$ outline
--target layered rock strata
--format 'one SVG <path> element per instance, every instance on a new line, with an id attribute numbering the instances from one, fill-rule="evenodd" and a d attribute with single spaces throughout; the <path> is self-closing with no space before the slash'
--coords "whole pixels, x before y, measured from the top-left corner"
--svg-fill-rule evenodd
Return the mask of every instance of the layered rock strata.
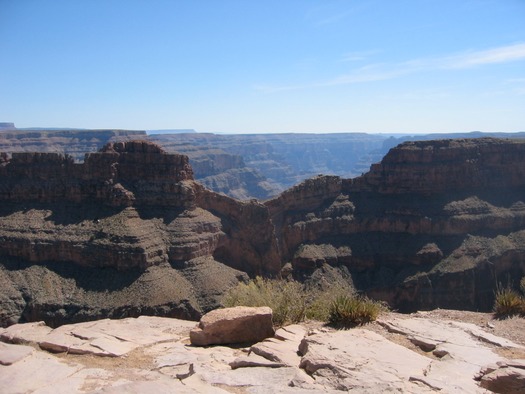
<path id="1" fill-rule="evenodd" d="M 128 141 L 132 140 L 145 139 L 146 135 L 145 131 L 100 129 L 101 130 L 73 129 L 18 129 L 12 124 L 6 123 L 7 127 L 2 128 L 0 123 L 0 152 L 37 152 L 60 153 L 70 155 L 76 161 L 82 161 L 86 152 L 96 152 L 109 142 Z"/>
<path id="2" fill-rule="evenodd" d="M 224 291 L 249 274 L 278 274 L 280 267 L 277 245 L 266 207 L 256 201 L 242 202 L 210 192 L 194 181 L 187 156 L 166 153 L 155 144 L 143 141 L 109 143 L 100 152 L 87 154 L 83 163 L 76 163 L 67 155 L 48 153 L 15 153 L 10 157 L 2 154 L 0 164 L 0 282 L 3 286 L 0 322 L 5 325 L 11 322 L 43 319 L 53 325 L 105 316 L 117 317 L 136 316 L 144 313 L 193 318 L 217 306 Z M 35 274 L 47 279 L 43 282 L 36 279 Z M 93 283 L 84 282 L 84 278 L 91 278 Z"/>
<path id="3" fill-rule="evenodd" d="M 489 310 L 492 304 L 497 282 L 515 284 L 525 273 L 525 250 L 522 242 L 525 232 L 525 170 L 523 163 L 525 145 L 522 141 L 488 139 L 415 142 L 407 142 L 391 150 L 381 163 L 374 165 L 369 173 L 355 179 L 342 179 L 324 176 L 312 179 L 284 193 L 277 198 L 266 203 L 276 224 L 281 254 L 284 261 L 291 261 L 296 272 L 314 272 L 325 264 L 347 268 L 358 289 L 389 302 L 392 306 L 404 310 L 410 310 L 440 307 Z"/>
<path id="4" fill-rule="evenodd" d="M 405 311 L 439 307 L 490 310 L 498 282 L 514 284 L 525 274 L 525 169 L 525 143 L 511 140 L 478 139 L 441 141 L 407 142 L 391 150 L 381 163 L 373 166 L 370 172 L 352 180 L 329 175 L 312 178 L 263 203 L 255 200 L 241 202 L 208 190 L 194 180 L 187 156 L 166 153 L 153 143 L 139 141 L 111 143 L 100 152 L 87 154 L 82 164 L 65 155 L 20 153 L 0 156 L 0 282 L 3 286 L 1 325 L 42 318 L 54 325 L 104 316 L 120 317 L 150 314 L 195 317 L 218 306 L 225 290 L 249 275 L 285 276 L 307 281 L 312 285 L 329 288 L 337 279 L 350 282 L 359 290 L 389 303 L 392 307 Z"/>

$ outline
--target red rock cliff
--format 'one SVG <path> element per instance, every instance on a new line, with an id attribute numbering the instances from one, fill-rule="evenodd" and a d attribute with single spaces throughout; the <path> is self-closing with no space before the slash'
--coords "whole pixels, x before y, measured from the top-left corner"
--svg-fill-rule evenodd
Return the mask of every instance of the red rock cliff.
<path id="1" fill-rule="evenodd" d="M 453 191 L 488 189 L 502 187 L 519 187 L 525 185 L 525 167 L 523 163 L 525 155 L 525 141 L 490 138 L 480 138 L 478 139 L 458 139 L 406 142 L 391 150 L 380 163 L 373 165 L 369 172 L 360 177 L 345 182 L 346 190 L 350 192 L 376 191 L 383 194 L 423 194 L 428 195 Z"/>
<path id="2" fill-rule="evenodd" d="M 77 202 L 97 201 L 103 204 L 115 207 L 122 207 L 136 205 L 163 205 L 183 207 L 195 206 L 192 188 L 183 182 L 194 180 L 187 156 L 166 153 L 155 144 L 144 141 L 125 142 L 109 143 L 100 152 L 86 154 L 84 163 L 75 163 L 70 156 L 54 153 L 13 153 L 10 160 L 5 159 L 0 164 L 0 177 L 2 181 L 0 189 L 0 201 Z"/>

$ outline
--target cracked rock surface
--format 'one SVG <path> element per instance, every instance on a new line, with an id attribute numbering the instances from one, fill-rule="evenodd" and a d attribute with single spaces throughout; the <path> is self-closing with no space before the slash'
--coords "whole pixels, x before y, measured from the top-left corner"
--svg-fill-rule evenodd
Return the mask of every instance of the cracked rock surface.
<path id="1" fill-rule="evenodd" d="M 340 392 L 371 393 L 384 392 L 425 393 L 435 392 L 446 393 L 522 393 L 525 385 L 525 346 L 500 337 L 476 324 L 433 318 L 429 315 L 401 315 L 390 313 L 382 316 L 377 324 L 341 331 L 311 323 L 278 328 L 274 336 L 248 347 L 224 346 L 195 347 L 190 344 L 189 334 L 196 322 L 158 317 L 145 317 L 98 321 L 67 325 L 52 329 L 40 323 L 17 324 L 0 331 L 0 385 L 2 393 L 204 393 L 289 393 Z M 515 355 L 506 358 L 502 354 Z"/>

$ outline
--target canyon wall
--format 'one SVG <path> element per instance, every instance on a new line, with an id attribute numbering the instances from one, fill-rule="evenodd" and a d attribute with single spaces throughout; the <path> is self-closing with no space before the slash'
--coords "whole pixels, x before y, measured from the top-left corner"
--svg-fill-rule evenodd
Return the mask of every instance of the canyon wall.
<path id="1" fill-rule="evenodd" d="M 276 224 L 280 250 L 284 261 L 290 261 L 295 271 L 310 275 L 328 265 L 348 270 L 357 288 L 402 310 L 428 309 L 438 307 L 489 310 L 492 304 L 496 285 L 500 282 L 515 284 L 525 273 L 525 249 L 521 243 L 525 229 L 525 175 L 523 163 L 525 144 L 522 140 L 477 139 L 416 142 L 407 142 L 391 150 L 380 163 L 373 165 L 369 173 L 355 179 L 339 179 L 335 177 L 320 177 L 309 180 L 266 203 Z"/>
<path id="2" fill-rule="evenodd" d="M 280 269 L 280 259 L 267 208 L 256 201 L 241 202 L 212 192 L 195 182 L 187 156 L 167 153 L 154 143 L 143 141 L 108 143 L 100 152 L 86 154 L 83 163 L 77 163 L 70 156 L 53 153 L 17 153 L 0 155 L 0 285 L 6 291 L 0 292 L 0 324 L 41 318 L 55 325 L 105 316 L 122 317 L 144 313 L 191 318 L 197 318 L 204 312 L 217 307 L 225 290 L 249 275 L 277 275 Z M 87 276 L 93 283 L 85 282 Z"/>
<path id="3" fill-rule="evenodd" d="M 240 201 L 209 190 L 195 181 L 188 156 L 168 153 L 151 142 L 140 141 L 108 143 L 100 152 L 87 154 L 82 164 L 74 161 L 70 156 L 50 153 L 26 153 L 0 154 L 0 282 L 3 286 L 0 324 L 41 318 L 56 324 L 102 316 L 121 317 L 143 313 L 195 318 L 219 305 L 223 293 L 237 282 L 257 275 L 293 277 L 319 287 L 330 286 L 335 276 L 350 281 L 357 290 L 388 302 L 392 307 L 404 311 L 439 307 L 490 310 L 498 282 L 515 284 L 525 273 L 525 142 L 515 139 L 461 139 L 440 141 L 406 142 L 390 150 L 383 160 L 364 175 L 349 180 L 336 176 L 319 176 L 306 180 L 265 203 L 256 200 Z"/>
<path id="4" fill-rule="evenodd" d="M 39 152 L 62 153 L 71 156 L 75 161 L 79 161 L 83 160 L 85 153 L 98 151 L 106 144 L 110 142 L 137 140 L 146 139 L 146 131 L 99 129 L 101 130 L 67 129 L 17 129 L 11 122 L 10 127 L 0 128 L 0 152 Z"/>

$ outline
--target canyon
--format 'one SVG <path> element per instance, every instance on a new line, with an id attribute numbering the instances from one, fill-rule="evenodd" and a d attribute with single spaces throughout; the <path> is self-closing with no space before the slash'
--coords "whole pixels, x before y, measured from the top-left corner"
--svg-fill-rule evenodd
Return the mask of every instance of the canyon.
<path id="1" fill-rule="evenodd" d="M 405 142 L 391 149 L 383 159 L 360 177 L 348 178 L 324 174 L 306 180 L 263 202 L 255 199 L 241 201 L 208 189 L 196 180 L 189 156 L 171 153 L 151 141 L 110 141 L 98 152 L 86 153 L 81 163 L 69 154 L 14 152 L 0 154 L 0 279 L 0 325 L 42 320 L 52 327 L 105 317 L 120 318 L 153 315 L 194 319 L 219 306 L 225 290 L 256 275 L 293 278 L 322 289 L 343 278 L 358 291 L 382 300 L 401 312 L 440 308 L 490 311 L 498 283 L 513 284 L 525 275 L 525 169 L 521 163 L 525 153 L 525 141 L 520 139 L 477 138 Z"/>
<path id="2" fill-rule="evenodd" d="M 183 154 L 188 156 L 196 180 L 210 190 L 241 200 L 257 199 L 266 200 L 275 197 L 287 189 L 305 180 L 320 174 L 336 175 L 343 178 L 354 178 L 368 171 L 371 165 L 380 161 L 390 149 L 405 141 L 491 137 L 520 139 L 525 138 L 525 133 L 487 133 L 477 132 L 440 134 L 398 135 L 355 133 L 332 133 L 226 134 L 203 133 L 192 130 L 104 130 L 39 128 L 19 129 L 12 123 L 0 123 L 0 152 L 50 152 L 71 155 L 76 162 L 83 162 L 85 153 L 95 153 L 109 142 L 126 141 L 137 139 L 153 141 L 170 153 Z"/>

